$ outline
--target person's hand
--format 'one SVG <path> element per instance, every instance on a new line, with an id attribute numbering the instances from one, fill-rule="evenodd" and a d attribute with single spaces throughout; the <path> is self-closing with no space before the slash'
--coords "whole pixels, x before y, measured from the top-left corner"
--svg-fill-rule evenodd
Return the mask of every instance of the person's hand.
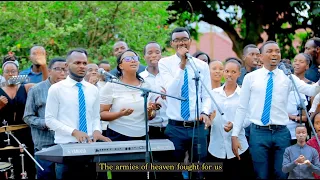
<path id="1" fill-rule="evenodd" d="M 89 82 L 90 83 L 94 85 L 99 81 L 99 77 L 96 75 L 92 75 L 91 77 L 90 75 Z"/>
<path id="2" fill-rule="evenodd" d="M 1 109 L 5 106 L 7 105 L 8 101 L 8 99 L 4 96 L 0 96 L 0 109 Z"/>
<path id="3" fill-rule="evenodd" d="M 188 49 L 186 47 L 180 46 L 179 46 L 177 50 L 177 54 L 180 56 L 181 60 L 180 66 L 183 70 L 184 69 L 187 62 L 186 52 L 187 53 L 188 53 Z"/>
<path id="4" fill-rule="evenodd" d="M 302 155 L 300 155 L 295 161 L 296 164 L 303 164 L 305 161 L 305 157 Z"/>
<path id="5" fill-rule="evenodd" d="M 161 93 L 166 94 L 166 89 L 164 87 L 160 86 L 162 90 L 161 89 Z M 166 96 L 162 95 L 161 94 L 161 98 L 164 100 L 166 100 Z"/>
<path id="6" fill-rule="evenodd" d="M 233 123 L 229 121 L 228 121 L 226 125 L 225 124 L 224 129 L 226 132 L 230 132 L 228 131 L 232 130 L 233 126 Z"/>
<path id="7" fill-rule="evenodd" d="M 44 55 L 40 54 L 42 55 L 37 55 L 33 58 L 35 58 L 35 63 L 41 66 L 41 65 L 45 65 L 46 63 L 46 55 Z"/>
<path id="8" fill-rule="evenodd" d="M 202 121 L 205 125 L 204 129 L 207 129 L 209 124 L 212 124 L 208 121 L 210 121 L 209 117 L 207 115 L 203 114 L 201 114 L 199 120 L 200 121 Z"/>
<path id="9" fill-rule="evenodd" d="M 240 156 L 238 152 L 238 149 L 242 150 L 241 144 L 239 142 L 238 137 L 234 136 L 231 137 L 232 145 L 232 149 L 233 153 L 238 159 L 239 160 L 240 160 Z"/>
<path id="10" fill-rule="evenodd" d="M 93 142 L 97 142 L 95 141 L 100 140 L 106 142 L 111 142 L 111 139 L 102 135 L 100 131 L 95 130 L 93 133 Z"/>
<path id="11" fill-rule="evenodd" d="M 205 129 L 206 129 L 210 126 L 212 125 L 213 121 L 214 117 L 215 119 L 216 114 L 216 110 L 214 110 L 209 116 L 209 120 L 204 122 L 205 124 Z"/>
<path id="12" fill-rule="evenodd" d="M 305 160 L 303 164 L 305 164 L 309 166 L 311 166 L 311 162 L 309 160 Z"/>
<path id="13" fill-rule="evenodd" d="M 72 132 L 72 136 L 73 136 L 79 141 L 77 142 L 83 143 L 87 142 L 90 143 L 92 142 L 89 136 L 85 133 L 76 129 Z"/>
<path id="14" fill-rule="evenodd" d="M 210 117 L 209 117 L 212 122 L 216 116 L 216 110 L 214 110 L 210 115 Z"/>
<path id="15" fill-rule="evenodd" d="M 131 113 L 135 110 L 128 108 L 130 109 L 122 108 L 119 113 L 120 113 L 120 116 L 130 116 L 128 115 L 133 114 Z"/>
<path id="16" fill-rule="evenodd" d="M 156 116 L 156 111 L 160 109 L 161 108 L 161 104 L 156 102 L 155 103 L 149 102 L 148 104 L 147 111 L 148 115 L 148 119 L 151 120 Z M 158 97 L 157 99 L 154 101 L 157 101 Z"/>

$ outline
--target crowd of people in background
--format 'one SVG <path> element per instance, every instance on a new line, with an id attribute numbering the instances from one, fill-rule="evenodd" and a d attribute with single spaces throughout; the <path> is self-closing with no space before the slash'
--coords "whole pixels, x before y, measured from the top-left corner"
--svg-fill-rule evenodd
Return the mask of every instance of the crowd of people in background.
<path id="1" fill-rule="evenodd" d="M 274 41 L 267 41 L 260 47 L 254 44 L 249 44 L 244 47 L 242 57 L 232 57 L 225 59 L 211 59 L 208 54 L 198 51 L 190 57 L 186 55 L 189 51 L 192 39 L 187 28 L 180 27 L 173 30 L 170 36 L 170 45 L 175 51 L 174 55 L 163 57 L 162 48 L 157 42 L 151 41 L 145 45 L 144 50 L 134 50 L 124 41 L 117 41 L 113 47 L 113 54 L 117 60 L 116 67 L 112 68 L 106 58 L 97 64 L 87 61 L 90 56 L 84 48 L 70 50 L 65 57 L 55 57 L 48 60 L 44 46 L 35 46 L 30 49 L 30 60 L 33 64 L 28 68 L 19 72 L 19 64 L 18 57 L 11 53 L 3 58 L 1 82 L 6 82 L 14 76 L 25 75 L 29 78 L 29 83 L 7 84 L 0 88 L 0 122 L 6 121 L 10 125 L 28 124 L 28 127 L 15 132 L 16 137 L 25 144 L 32 155 L 41 150 L 62 143 L 89 143 L 99 141 L 111 142 L 116 141 L 146 140 L 144 99 L 139 90 L 111 82 L 110 77 L 99 73 L 99 67 L 114 75 L 116 81 L 186 99 L 182 101 L 152 93 L 148 95 L 148 135 L 150 139 L 168 139 L 174 144 L 175 150 L 161 157 L 153 157 L 155 162 L 223 162 L 223 172 L 159 172 L 155 177 L 151 173 L 151 178 L 176 179 L 265 179 L 310 178 L 320 179 L 319 145 L 315 136 L 320 136 L 320 88 L 319 84 L 320 72 L 320 38 L 315 37 L 307 41 L 304 52 L 299 53 L 291 59 L 282 59 L 279 45 Z M 96 173 L 95 166 L 78 163 L 55 163 L 35 157 L 45 170 L 40 170 L 29 157 L 25 158 L 25 168 L 29 178 L 46 179 L 111 179 L 108 173 Z M 21 176 L 21 164 L 18 152 L 7 151 L 0 154 L 1 162 L 12 156 L 16 179 Z M 131 177 L 145 178 L 144 173 L 112 173 L 112 179 Z M 292 81 L 278 66 L 281 61 L 292 75 Z M 201 81 L 196 82 L 195 67 Z M 6 142 L 0 141 L 0 147 L 6 147 Z M 7 139 L 6 135 L 2 132 L 0 139 Z M 301 105 L 299 97 L 301 97 L 306 110 Z M 13 139 L 12 146 L 19 146 Z M 146 61 L 146 67 L 141 63 L 142 59 Z M 293 81 L 298 88 L 295 92 Z M 144 55 L 139 57 L 139 51 Z"/>

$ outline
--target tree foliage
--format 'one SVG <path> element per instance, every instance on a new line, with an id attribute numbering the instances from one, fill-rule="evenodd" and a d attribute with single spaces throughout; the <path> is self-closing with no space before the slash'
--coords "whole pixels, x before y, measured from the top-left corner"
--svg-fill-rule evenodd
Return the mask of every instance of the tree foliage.
<path id="1" fill-rule="evenodd" d="M 112 54 L 112 46 L 118 40 L 123 40 L 127 42 L 130 48 L 136 51 L 141 55 L 145 44 L 150 41 L 157 41 L 163 48 L 169 35 L 170 29 L 166 24 L 167 20 L 170 16 L 170 11 L 166 10 L 171 2 L 149 2 L 145 1 L 139 2 L 112 1 L 108 2 L 104 1 L 96 1 L 92 2 L 84 1 L 55 1 L 41 2 L 31 1 L 9 2 L 1 1 L 0 6 L 2 10 L 0 14 L 0 55 L 4 57 L 10 50 L 20 57 L 23 65 L 21 69 L 29 65 L 30 63 L 25 64 L 31 47 L 36 44 L 44 46 L 50 58 L 57 56 L 65 56 L 68 50 L 79 47 L 84 48 L 89 51 L 89 61 L 96 62 L 105 58 L 111 61 L 113 67 L 115 63 L 115 59 Z"/>
<path id="2" fill-rule="evenodd" d="M 258 44 L 264 41 L 261 36 L 261 33 L 266 32 L 269 40 L 277 40 L 281 45 L 283 58 L 291 58 L 295 51 L 295 50 L 292 46 L 292 41 L 296 35 L 296 29 L 306 29 L 307 35 L 300 37 L 307 38 L 315 35 L 319 36 L 319 22 L 320 18 L 319 14 L 320 10 L 319 2 L 313 1 L 293 1 L 285 0 L 276 2 L 239 0 L 237 1 L 175 1 L 167 10 L 174 10 L 175 14 L 169 21 L 169 23 L 176 23 L 180 25 L 187 26 L 192 22 L 203 21 L 221 28 L 225 31 L 233 43 L 233 49 L 239 57 L 241 57 L 244 46 L 248 44 Z M 219 12 L 222 11 L 229 15 L 229 16 L 224 19 L 219 17 Z M 193 36 L 197 39 L 198 33 L 193 29 L 191 31 Z M 308 9 L 306 18 L 302 12 Z"/>

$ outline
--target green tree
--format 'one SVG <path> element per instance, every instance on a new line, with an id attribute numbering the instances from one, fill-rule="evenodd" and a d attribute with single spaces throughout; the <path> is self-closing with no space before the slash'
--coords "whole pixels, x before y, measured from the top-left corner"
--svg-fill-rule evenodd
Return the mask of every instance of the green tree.
<path id="1" fill-rule="evenodd" d="M 49 59 L 55 56 L 65 56 L 68 50 L 79 47 L 87 49 L 90 62 L 96 62 L 104 58 L 109 59 L 113 68 L 116 63 L 112 53 L 112 47 L 115 42 L 119 40 L 123 40 L 127 42 L 130 48 L 136 51 L 141 55 L 145 44 L 150 41 L 156 41 L 163 47 L 164 47 L 171 28 L 166 25 L 167 19 L 171 16 L 171 12 L 166 10 L 172 2 L 149 2 L 145 1 L 139 2 L 112 1 L 108 2 L 104 1 L 96 1 L 92 2 L 82 1 L 70 1 L 40 2 L 32 1 L 9 2 L 1 1 L 0 6 L 2 10 L 0 14 L 0 55 L 3 56 L 12 51 L 21 58 L 22 65 L 21 69 L 25 68 L 31 64 L 27 60 L 29 53 L 29 49 L 35 44 L 44 46 L 47 51 Z"/>
<path id="2" fill-rule="evenodd" d="M 258 44 L 262 42 L 261 33 L 266 32 L 269 40 L 277 40 L 281 45 L 283 56 L 283 58 L 289 58 L 295 53 L 295 49 L 292 46 L 292 41 L 296 30 L 302 28 L 302 29 L 311 30 L 310 35 L 314 35 L 319 34 L 319 26 L 313 22 L 319 22 L 319 13 L 320 11 L 319 2 L 313 1 L 288 1 L 290 0 L 277 1 L 276 3 L 263 1 L 254 1 L 241 0 L 237 1 L 175 1 L 167 10 L 174 10 L 175 14 L 169 21 L 169 23 L 175 23 L 179 25 L 187 26 L 193 22 L 204 21 L 210 24 L 215 25 L 223 29 L 227 34 L 233 43 L 233 49 L 239 57 L 241 57 L 244 46 L 248 44 Z M 229 15 L 229 16 L 224 19 L 219 17 L 219 12 L 221 11 Z M 197 39 L 198 33 L 193 29 L 191 29 L 191 34 Z M 307 11 L 307 16 L 300 12 Z"/>

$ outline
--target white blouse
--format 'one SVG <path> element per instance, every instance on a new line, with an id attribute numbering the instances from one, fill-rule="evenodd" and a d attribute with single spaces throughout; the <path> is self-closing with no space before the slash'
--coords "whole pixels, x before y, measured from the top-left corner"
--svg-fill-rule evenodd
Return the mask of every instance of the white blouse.
<path id="1" fill-rule="evenodd" d="M 141 95 L 143 91 L 118 84 L 107 82 L 104 87 L 100 88 L 100 104 L 107 105 L 112 104 L 110 112 L 119 112 L 123 108 L 130 108 L 135 110 L 128 116 L 123 116 L 115 120 L 109 122 L 108 128 L 109 128 L 117 132 L 126 136 L 133 137 L 141 137 L 146 135 L 145 127 L 144 104 L 144 99 Z M 150 85 L 146 82 L 141 83 L 140 87 L 150 89 Z M 148 98 L 148 102 L 152 95 L 153 94 L 149 94 Z"/>
<path id="2" fill-rule="evenodd" d="M 221 109 L 224 114 L 222 117 L 218 110 L 211 126 L 210 141 L 208 149 L 209 153 L 215 157 L 222 159 L 230 159 L 235 157 L 232 151 L 231 134 L 232 136 L 233 128 L 230 132 L 225 132 L 224 125 L 229 121 L 234 123 L 234 120 L 237 108 L 239 106 L 240 94 L 240 87 L 238 86 L 233 94 L 226 96 L 224 89 L 224 84 L 222 87 L 216 88 L 211 91 L 213 97 Z M 245 131 L 243 127 L 242 127 L 239 134 L 238 139 L 241 145 L 242 149 L 237 151 L 241 154 L 247 150 L 249 146 L 245 136 Z M 211 104 L 213 105 L 212 109 L 216 109 L 214 103 Z"/>
<path id="3" fill-rule="evenodd" d="M 300 102 L 299 103 L 299 98 L 298 94 L 294 91 L 292 91 L 289 93 L 287 107 L 287 111 L 289 115 L 297 115 L 299 114 L 298 107 L 297 107 Z M 299 123 L 301 121 L 295 122 L 291 120 L 287 123 L 287 127 L 289 130 L 291 135 L 291 139 L 296 139 L 296 135 L 295 131 L 296 127 Z M 308 105 L 308 102 L 305 95 L 301 93 L 300 94 L 300 95 L 306 106 Z M 300 121 L 300 116 L 299 119 Z"/>

